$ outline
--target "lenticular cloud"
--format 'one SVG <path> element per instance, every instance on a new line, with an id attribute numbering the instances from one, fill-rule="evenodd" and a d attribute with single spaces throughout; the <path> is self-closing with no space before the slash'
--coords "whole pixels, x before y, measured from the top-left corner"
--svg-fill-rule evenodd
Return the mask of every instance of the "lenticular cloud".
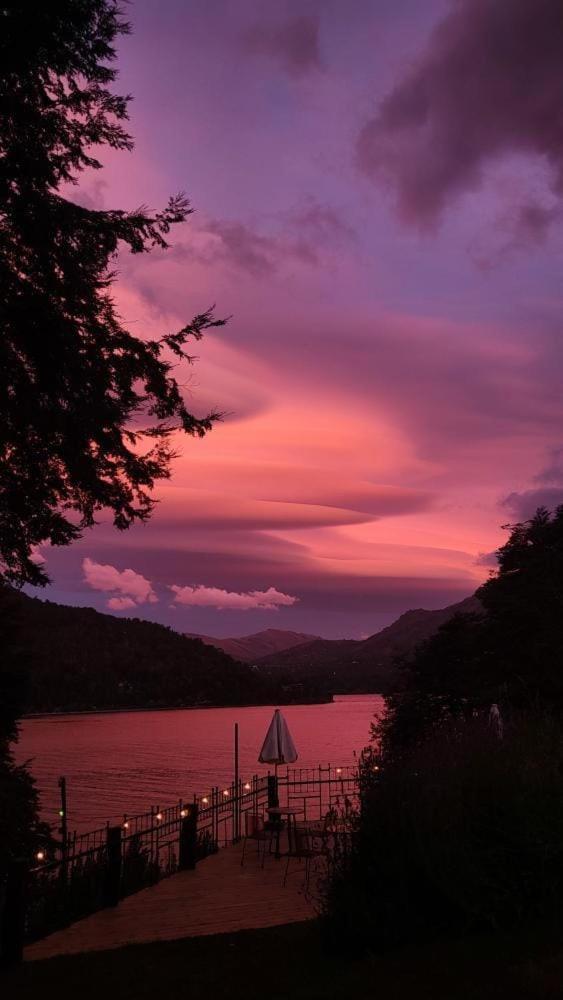
<path id="1" fill-rule="evenodd" d="M 227 591 L 219 588 L 197 585 L 192 587 L 172 585 L 170 588 L 175 595 L 175 603 L 190 606 L 205 606 L 220 609 L 228 609 L 245 610 L 256 608 L 271 610 L 277 610 L 279 606 L 291 606 L 297 602 L 298 598 L 281 592 L 272 587 L 265 591 L 253 591 L 240 593 Z"/>

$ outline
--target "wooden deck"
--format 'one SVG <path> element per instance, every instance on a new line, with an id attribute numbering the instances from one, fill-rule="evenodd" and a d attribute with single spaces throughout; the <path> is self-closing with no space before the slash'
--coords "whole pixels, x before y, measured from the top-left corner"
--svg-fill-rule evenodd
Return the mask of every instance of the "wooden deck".
<path id="1" fill-rule="evenodd" d="M 255 846 L 249 843 L 243 868 L 240 864 L 242 845 L 227 848 L 199 863 L 195 871 L 181 872 L 125 899 L 115 908 L 102 910 L 29 946 L 25 953 L 26 960 L 36 960 L 90 951 L 113 949 L 126 945 L 161 940 L 170 940 L 272 926 L 311 919 L 316 915 L 313 903 L 304 895 L 302 863 L 292 859 L 287 884 L 282 886 L 286 860 L 268 856 L 263 870 L 258 863 Z"/>

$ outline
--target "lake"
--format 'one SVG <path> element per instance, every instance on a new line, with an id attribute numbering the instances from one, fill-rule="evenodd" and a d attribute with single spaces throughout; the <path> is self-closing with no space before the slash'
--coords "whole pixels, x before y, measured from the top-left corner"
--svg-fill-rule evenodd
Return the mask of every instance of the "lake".
<path id="1" fill-rule="evenodd" d="M 124 813 L 135 814 L 156 805 L 160 807 L 210 791 L 211 786 L 229 784 L 233 778 L 233 734 L 235 721 L 239 723 L 240 775 L 243 780 L 269 769 L 256 761 L 273 712 L 273 706 L 64 715 L 23 720 L 16 755 L 18 763 L 28 759 L 41 793 L 43 818 L 53 823 L 57 822 L 59 775 L 67 778 L 67 809 L 69 830 L 87 831 L 110 821 L 119 821 Z M 329 704 L 287 706 L 282 709 L 300 756 L 296 766 L 353 763 L 354 755 L 366 745 L 373 716 L 381 712 L 384 700 L 378 695 L 338 696 Z"/>

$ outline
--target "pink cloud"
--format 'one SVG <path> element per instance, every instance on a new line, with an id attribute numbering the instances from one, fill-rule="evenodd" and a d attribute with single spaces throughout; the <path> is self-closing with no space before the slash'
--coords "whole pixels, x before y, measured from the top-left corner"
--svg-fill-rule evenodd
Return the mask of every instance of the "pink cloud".
<path id="1" fill-rule="evenodd" d="M 240 453 L 236 462 L 213 461 L 211 445 L 208 459 L 203 461 L 197 456 L 191 456 L 187 469 L 191 478 L 216 495 L 196 491 L 182 492 L 182 510 L 198 520 L 202 517 L 208 520 L 211 510 L 217 520 L 239 520 L 248 514 L 248 524 L 276 528 L 357 521 L 425 510 L 431 507 L 435 499 L 431 491 L 370 482 L 355 474 L 352 466 L 345 477 L 337 478 L 333 472 L 318 466 L 305 466 L 298 463 L 244 461 Z M 167 502 L 173 505 L 184 470 L 179 465 L 177 476 L 178 485 L 167 490 Z M 252 494 L 256 497 L 253 507 L 249 505 L 247 497 Z M 228 498 L 222 506 L 219 498 L 222 494 Z M 253 428 L 255 442 L 260 428 Z M 357 517 L 368 513 L 369 518 Z"/>
<path id="2" fill-rule="evenodd" d="M 124 596 L 112 598 L 108 602 L 108 606 L 115 610 L 121 610 L 127 607 L 131 607 L 135 604 L 156 603 L 158 599 L 152 588 L 151 583 L 144 577 L 131 569 L 126 569 L 122 571 L 111 565 L 98 563 L 88 557 L 84 557 L 82 566 L 86 583 L 93 589 L 108 592 L 116 592 Z M 122 603 L 128 600 L 132 603 Z"/>
<path id="3" fill-rule="evenodd" d="M 136 603 L 131 597 L 115 597 L 108 600 L 107 607 L 113 610 L 124 610 L 136 607 Z"/>
<path id="4" fill-rule="evenodd" d="M 270 587 L 265 591 L 252 591 L 243 593 L 231 592 L 219 588 L 200 585 L 182 587 L 173 584 L 170 588 L 175 594 L 176 603 L 189 606 L 212 607 L 219 609 L 227 609 L 246 610 L 254 608 L 277 610 L 279 606 L 291 606 L 298 602 L 298 598 L 278 591 L 274 587 Z"/>
<path id="5" fill-rule="evenodd" d="M 166 517 L 170 524 L 188 524 L 192 527 L 204 528 L 209 527 L 222 531 L 227 529 L 278 530 L 359 523 L 370 519 L 371 515 L 337 506 L 331 506 L 316 503 L 280 502 L 211 493 L 204 490 L 193 490 L 167 485 L 159 488 L 157 496 L 166 501 Z"/>
<path id="6" fill-rule="evenodd" d="M 46 557 L 42 551 L 40 546 L 34 546 L 30 558 L 32 562 L 39 566 L 43 566 L 47 563 Z"/>

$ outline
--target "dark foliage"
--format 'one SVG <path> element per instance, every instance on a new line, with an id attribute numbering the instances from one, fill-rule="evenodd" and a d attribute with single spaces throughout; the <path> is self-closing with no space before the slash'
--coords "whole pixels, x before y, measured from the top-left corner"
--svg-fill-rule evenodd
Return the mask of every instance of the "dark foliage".
<path id="1" fill-rule="evenodd" d="M 509 540 L 498 552 L 499 570 L 476 592 L 484 613 L 458 616 L 444 625 L 403 668 L 402 688 L 389 697 L 387 717 L 377 731 L 383 756 L 393 760 L 401 750 L 422 741 L 439 726 L 460 718 L 468 718 L 498 702 L 503 713 L 543 706 L 554 712 L 563 711 L 563 506 L 551 514 L 541 508 L 530 521 L 512 526 Z"/>
<path id="2" fill-rule="evenodd" d="M 22 624 L 19 601 L 16 596 L 0 584 L 0 874 L 10 860 L 21 859 L 32 860 L 35 852 L 49 842 L 48 828 L 38 820 L 38 796 L 33 779 L 25 766 L 17 766 L 14 761 L 10 745 L 17 739 L 17 718 L 22 712 L 26 698 L 26 658 L 19 641 Z"/>
<path id="3" fill-rule="evenodd" d="M 32 557 L 34 546 L 44 541 L 65 546 L 93 524 L 97 510 L 109 509 L 119 530 L 150 515 L 153 505 L 151 490 L 156 480 L 168 476 L 172 452 L 169 438 L 175 428 L 200 437 L 211 427 L 214 415 L 198 417 L 188 410 L 171 367 L 182 360 L 192 361 L 184 350 L 189 338 L 199 340 L 207 328 L 222 324 L 208 310 L 176 332 L 166 332 L 159 340 L 139 340 L 123 326 L 110 294 L 119 247 L 138 253 L 166 247 L 170 227 L 183 221 L 191 210 L 185 195 L 174 196 L 162 212 L 88 209 L 68 199 L 69 189 L 84 169 L 100 169 L 95 147 L 131 150 L 133 143 L 124 128 L 129 98 L 112 93 L 115 38 L 129 29 L 115 0 L 51 0 L 43 4 L 20 0 L 3 4 L 0 13 L 0 333 L 0 570 L 9 581 L 43 584 L 48 578 Z"/>
<path id="4" fill-rule="evenodd" d="M 515 925 L 535 919 L 561 919 L 563 908 L 563 731 L 558 719 L 534 713 L 511 720 L 501 741 L 484 720 L 478 719 L 441 729 L 414 750 L 378 770 L 364 771 L 362 814 L 354 850 L 341 858 L 326 898 L 326 926 L 331 941 L 349 949 L 379 951 L 411 941 L 421 943 L 433 936 L 489 929 L 512 931 Z"/>
<path id="5" fill-rule="evenodd" d="M 185 637 L 164 626 L 137 619 L 121 619 L 86 608 L 71 608 L 12 592 L 12 599 L 19 601 L 21 627 L 18 633 L 19 646 L 26 652 L 27 680 L 26 711 L 82 710 L 112 708 L 142 708 L 204 704 L 231 705 L 266 703 L 275 699 L 275 693 L 253 668 L 233 660 L 222 651 Z"/>
<path id="6" fill-rule="evenodd" d="M 403 667 L 401 685 L 387 700 L 387 715 L 374 729 L 374 742 L 364 760 L 362 809 L 354 852 L 339 865 L 327 896 L 328 929 L 347 945 L 375 949 L 436 934 L 484 927 L 507 928 L 529 918 L 560 918 L 563 904 L 563 723 L 563 506 L 552 514 L 540 509 L 529 522 L 512 526 L 509 541 L 498 551 L 499 570 L 476 592 L 483 612 L 456 616 L 442 626 Z M 505 734 L 489 722 L 490 707 L 499 706 Z"/>
<path id="7" fill-rule="evenodd" d="M 164 941 L 61 956 L 42 961 L 24 962 L 20 968 L 5 974 L 2 984 L 9 1000 L 36 1000 L 39 990 L 43 996 L 60 1000 L 97 1000 L 106 994 L 124 1000 L 152 1000 L 156 995 L 168 998 L 187 995 L 193 1000 L 261 1000 L 266 992 L 269 1000 L 373 1000 L 380 997 L 407 1000 L 560 1000 L 563 975 L 563 956 L 560 927 L 536 926 L 509 937 L 484 935 L 464 941 L 443 941 L 372 959 L 350 962 L 322 947 L 317 921 L 309 921 L 253 930 Z"/>
<path id="8" fill-rule="evenodd" d="M 476 597 L 469 597 L 462 602 L 439 610 L 416 609 L 405 612 L 393 623 L 365 640 L 339 640 L 317 639 L 262 657 L 257 661 L 261 671 L 287 686 L 300 684 L 310 693 L 322 697 L 336 693 L 376 693 L 387 694 L 396 688 L 399 676 L 398 659 L 410 660 L 419 645 L 435 633 L 440 626 L 459 613 L 473 613 L 481 607 Z"/>

